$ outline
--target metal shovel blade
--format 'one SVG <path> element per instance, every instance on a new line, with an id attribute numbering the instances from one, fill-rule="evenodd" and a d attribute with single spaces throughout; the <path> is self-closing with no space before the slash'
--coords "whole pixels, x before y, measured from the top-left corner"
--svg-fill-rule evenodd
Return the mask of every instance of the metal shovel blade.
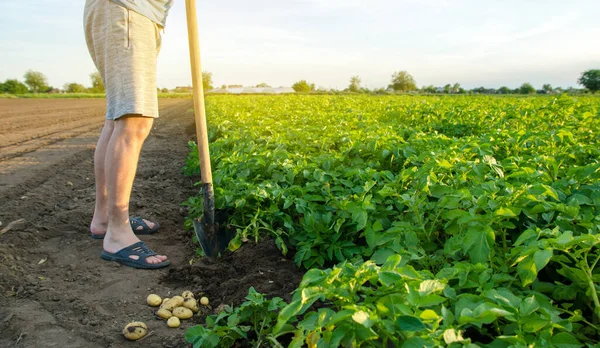
<path id="1" fill-rule="evenodd" d="M 204 222 L 204 218 L 193 220 L 194 229 L 199 242 L 206 256 L 211 257 L 217 257 L 226 250 L 233 236 L 232 232 L 225 228 L 220 228 L 218 224 L 208 224 Z"/>

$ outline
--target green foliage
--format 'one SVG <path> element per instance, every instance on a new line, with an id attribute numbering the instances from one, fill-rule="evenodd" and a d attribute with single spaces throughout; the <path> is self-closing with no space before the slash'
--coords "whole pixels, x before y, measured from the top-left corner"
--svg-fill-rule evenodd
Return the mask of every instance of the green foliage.
<path id="1" fill-rule="evenodd" d="M 218 314 L 207 317 L 205 326 L 199 325 L 189 328 L 186 332 L 186 341 L 192 344 L 194 348 L 230 347 L 239 341 L 244 341 L 251 347 L 272 346 L 279 346 L 273 334 L 273 328 L 277 320 L 278 313 L 287 305 L 281 298 L 265 299 L 264 295 L 257 292 L 251 287 L 244 303 L 235 308 L 227 306 Z"/>
<path id="2" fill-rule="evenodd" d="M 90 74 L 91 85 L 93 86 L 89 89 L 90 94 L 91 93 L 105 93 L 105 88 L 100 73 L 97 71 Z"/>
<path id="3" fill-rule="evenodd" d="M 44 92 L 48 88 L 48 84 L 46 76 L 40 72 L 38 72 L 31 70 L 29 70 L 24 74 L 25 84 L 29 86 L 30 90 L 34 93 Z"/>
<path id="4" fill-rule="evenodd" d="M 310 84 L 305 80 L 300 80 L 292 85 L 292 88 L 297 92 L 303 93 L 307 93 L 312 91 L 316 89 L 314 84 Z"/>
<path id="5" fill-rule="evenodd" d="M 19 81 L 15 79 L 7 79 L 4 83 L 0 83 L 0 93 L 17 94 L 23 94 L 28 92 L 28 89 L 26 85 Z"/>
<path id="6" fill-rule="evenodd" d="M 86 90 L 85 86 L 82 85 L 77 83 L 67 83 L 69 84 L 65 84 L 64 88 L 65 92 L 70 93 L 82 93 L 86 92 Z"/>
<path id="7" fill-rule="evenodd" d="M 518 89 L 520 94 L 534 94 L 536 93 L 536 89 L 529 83 L 524 83 Z"/>
<path id="8" fill-rule="evenodd" d="M 203 71 L 202 73 L 202 77 L 203 91 L 205 92 L 213 89 L 213 83 L 212 78 L 213 74 L 211 72 Z"/>
<path id="9" fill-rule="evenodd" d="M 360 86 L 361 82 L 361 80 L 359 76 L 354 76 L 350 79 L 350 83 L 348 89 L 351 92 L 357 93 L 360 92 L 361 88 Z"/>
<path id="10" fill-rule="evenodd" d="M 586 71 L 582 73 L 581 77 L 578 79 L 578 83 L 584 86 L 593 93 L 600 90 L 600 69 L 592 69 Z"/>
<path id="11" fill-rule="evenodd" d="M 508 87 L 504 86 L 503 86 L 498 89 L 498 93 L 503 94 L 510 94 L 511 92 L 511 91 Z"/>
<path id="12" fill-rule="evenodd" d="M 289 254 L 299 266 L 310 269 L 291 304 L 280 312 L 274 336 L 294 327 L 294 335 L 307 344 L 324 339 L 327 344 L 379 346 L 384 342 L 409 346 L 430 346 L 457 341 L 475 344 L 494 342 L 495 346 L 560 346 L 566 342 L 597 343 L 599 261 L 598 235 L 600 231 L 600 148 L 598 144 L 600 105 L 596 96 L 518 97 L 455 96 L 451 98 L 423 96 L 290 96 L 213 96 L 206 101 L 217 208 L 231 211 L 228 223 L 238 230 L 230 249 L 238 249 L 244 241 L 271 235 L 283 253 Z M 399 293 L 392 306 L 394 313 L 384 312 L 373 302 L 388 295 L 389 287 Z M 337 315 L 344 324 L 312 326 L 300 323 L 311 315 L 318 321 Z M 185 170 L 189 174 L 199 172 L 197 154 L 193 142 Z M 202 213 L 201 194 L 187 201 L 192 218 Z M 425 281 L 437 289 L 422 299 L 419 290 Z M 326 308 L 310 309 L 311 300 L 322 302 Z M 332 332 L 344 326 L 344 335 Z"/>
<path id="13" fill-rule="evenodd" d="M 416 82 L 412 76 L 406 71 L 400 71 L 398 72 L 394 72 L 392 76 L 392 83 L 388 86 L 395 91 L 412 91 L 417 90 Z"/>

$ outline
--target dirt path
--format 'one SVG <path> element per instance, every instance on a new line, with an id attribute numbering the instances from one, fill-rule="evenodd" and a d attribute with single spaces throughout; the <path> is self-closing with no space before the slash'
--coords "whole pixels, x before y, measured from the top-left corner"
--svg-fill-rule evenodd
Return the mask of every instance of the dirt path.
<path id="1" fill-rule="evenodd" d="M 180 173 L 188 151 L 189 130 L 193 128 L 192 101 L 188 100 L 161 99 L 161 115 L 143 149 L 132 195 L 131 213 L 160 221 L 160 233 L 142 238 L 154 249 L 169 256 L 174 264 L 168 269 L 155 271 L 137 270 L 100 260 L 101 241 L 90 239 L 88 227 L 94 205 L 93 150 L 103 120 L 104 100 L 14 100 L 0 99 L 0 232 L 15 221 L 9 230 L 0 235 L 0 347 L 126 347 L 139 344 L 125 341 L 120 332 L 126 323 L 133 320 L 146 322 L 153 333 L 142 341 L 146 347 L 186 347 L 183 337 L 186 328 L 201 320 L 197 317 L 183 324 L 181 329 L 168 329 L 145 303 L 146 296 L 152 292 L 169 297 L 186 289 L 207 294 L 215 307 L 222 303 L 239 303 L 250 285 L 267 294 L 288 297 L 302 275 L 291 262 L 281 258 L 272 244 L 248 245 L 220 261 L 202 260 L 190 267 L 195 247 L 191 243 L 192 232 L 183 229 L 186 212 L 179 204 L 196 191 L 191 180 Z M 214 308 L 204 310 L 204 314 L 213 313 Z"/>

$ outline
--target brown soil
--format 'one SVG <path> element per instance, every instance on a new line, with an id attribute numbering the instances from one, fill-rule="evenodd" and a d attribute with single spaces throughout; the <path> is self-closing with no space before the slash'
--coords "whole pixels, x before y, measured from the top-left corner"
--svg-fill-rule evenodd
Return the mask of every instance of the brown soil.
<path id="1" fill-rule="evenodd" d="M 199 259 L 191 264 L 196 246 L 191 243 L 192 232 L 183 228 L 186 211 L 179 204 L 196 192 L 192 180 L 183 176 L 181 170 L 188 152 L 187 141 L 194 136 L 185 131 L 193 124 L 192 100 L 170 99 L 161 100 L 161 115 L 144 146 L 132 195 L 131 214 L 157 220 L 162 226 L 158 234 L 141 237 L 154 249 L 169 256 L 173 263 L 168 269 L 150 271 L 134 269 L 100 259 L 102 242 L 89 237 L 89 227 L 94 204 L 93 151 L 103 120 L 104 100 L 51 99 L 47 100 L 0 99 L 0 347 L 125 347 L 139 344 L 126 341 L 120 332 L 128 321 L 145 321 L 151 334 L 140 342 L 147 347 L 186 347 L 183 337 L 186 328 L 202 321 L 201 315 L 183 323 L 181 329 L 168 329 L 165 322 L 155 318 L 153 309 L 144 304 L 146 296 L 151 293 L 169 297 L 188 289 L 211 298 L 211 307 L 202 309 L 203 315 L 210 314 L 222 303 L 236 304 L 242 301 L 250 286 L 270 295 L 288 298 L 302 276 L 290 260 L 284 260 L 270 240 L 257 245 L 248 242 L 241 249 L 218 260 Z"/>

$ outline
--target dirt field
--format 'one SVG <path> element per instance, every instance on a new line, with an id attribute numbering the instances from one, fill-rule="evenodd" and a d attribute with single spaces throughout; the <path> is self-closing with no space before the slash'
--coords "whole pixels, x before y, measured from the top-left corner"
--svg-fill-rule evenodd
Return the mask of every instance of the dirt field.
<path id="1" fill-rule="evenodd" d="M 180 171 L 188 151 L 187 143 L 193 136 L 192 100 L 176 99 L 161 99 L 161 115 L 144 147 L 132 195 L 131 214 L 157 220 L 162 228 L 156 235 L 141 237 L 154 249 L 169 256 L 173 262 L 169 268 L 157 271 L 137 270 L 101 260 L 102 242 L 89 237 L 89 228 L 94 202 L 93 166 L 92 161 L 95 143 L 104 120 L 104 99 L 0 99 L 0 293 L 0 347 L 126 347 L 143 345 L 149 347 L 186 347 L 183 337 L 186 328 L 202 321 L 204 315 L 213 313 L 219 304 L 238 304 L 247 293 L 248 287 L 253 286 L 259 291 L 289 299 L 289 292 L 296 288 L 302 274 L 290 261 L 282 258 L 273 243 L 247 244 L 238 251 L 219 260 L 199 260 L 190 266 L 196 246 L 191 243 L 192 231 L 184 231 L 183 224 L 186 212 L 179 204 L 196 191 L 192 180 L 183 176 Z M 183 323 L 181 329 L 168 329 L 165 322 L 155 318 L 153 310 L 144 303 L 150 292 L 169 297 L 186 289 L 205 294 L 211 299 L 211 308 L 205 308 L 201 315 Z M 147 322 L 151 334 L 139 343 L 127 342 L 120 333 L 126 323 L 134 320 Z"/>

